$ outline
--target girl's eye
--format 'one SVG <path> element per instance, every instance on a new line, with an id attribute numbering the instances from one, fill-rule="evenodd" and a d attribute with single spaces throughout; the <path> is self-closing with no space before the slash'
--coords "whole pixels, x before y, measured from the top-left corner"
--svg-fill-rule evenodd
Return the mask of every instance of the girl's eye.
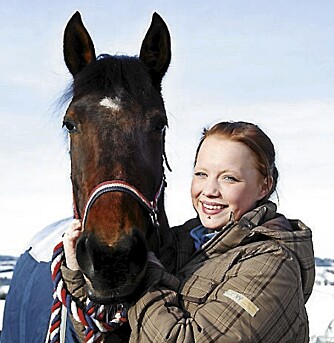
<path id="1" fill-rule="evenodd" d="M 206 175 L 204 172 L 195 172 L 194 174 L 195 176 L 203 178 L 207 176 Z"/>
<path id="2" fill-rule="evenodd" d="M 238 182 L 238 181 L 234 176 L 226 175 L 222 178 L 225 180 L 231 182 Z"/>

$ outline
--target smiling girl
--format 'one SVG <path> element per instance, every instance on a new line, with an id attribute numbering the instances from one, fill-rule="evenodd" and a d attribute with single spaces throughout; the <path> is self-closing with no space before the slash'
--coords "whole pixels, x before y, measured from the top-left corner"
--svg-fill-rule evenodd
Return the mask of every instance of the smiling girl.
<path id="1" fill-rule="evenodd" d="M 129 311 L 129 320 L 132 331 L 130 342 L 302 342 L 309 342 L 308 322 L 305 304 L 311 293 L 314 281 L 314 260 L 311 232 L 302 222 L 289 220 L 276 212 L 276 205 L 267 199 L 276 191 L 278 173 L 275 163 L 275 149 L 269 137 L 256 125 L 243 122 L 220 122 L 204 132 L 196 152 L 191 190 L 192 204 L 198 216 L 173 230 L 175 237 L 175 274 L 179 285 L 166 282 L 167 276 L 162 276 L 160 282 L 141 298 Z"/>

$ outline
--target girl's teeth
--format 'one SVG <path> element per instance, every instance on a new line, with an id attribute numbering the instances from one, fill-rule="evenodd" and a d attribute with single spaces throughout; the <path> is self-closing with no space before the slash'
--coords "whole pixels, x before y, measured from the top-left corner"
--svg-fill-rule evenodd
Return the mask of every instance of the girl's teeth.
<path id="1" fill-rule="evenodd" d="M 219 205 L 213 205 L 203 204 L 204 207 L 210 210 L 218 210 L 223 208 L 223 206 Z"/>

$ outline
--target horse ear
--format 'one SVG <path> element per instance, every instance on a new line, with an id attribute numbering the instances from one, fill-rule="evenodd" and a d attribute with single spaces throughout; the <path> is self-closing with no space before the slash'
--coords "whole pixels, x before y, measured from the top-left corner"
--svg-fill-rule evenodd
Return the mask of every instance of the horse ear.
<path id="1" fill-rule="evenodd" d="M 167 26 L 161 17 L 155 12 L 152 17 L 152 21 L 150 26 L 142 43 L 140 54 L 140 58 L 146 65 L 148 67 L 153 84 L 158 90 L 161 90 L 161 81 L 167 70 L 169 66 L 171 58 L 171 48 L 170 35 Z"/>
<path id="2" fill-rule="evenodd" d="M 81 19 L 80 13 L 76 12 L 69 21 L 65 29 L 64 34 L 64 40 L 63 44 L 64 54 L 64 59 L 67 67 L 72 75 L 74 76 L 84 68 L 88 64 L 95 60 L 96 58 L 94 46 L 91 38 L 88 32 L 84 26 Z"/>

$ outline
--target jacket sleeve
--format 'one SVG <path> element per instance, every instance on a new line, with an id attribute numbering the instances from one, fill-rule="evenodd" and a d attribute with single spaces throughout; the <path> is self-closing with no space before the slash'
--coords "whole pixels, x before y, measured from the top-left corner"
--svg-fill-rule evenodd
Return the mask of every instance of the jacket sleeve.
<path id="1" fill-rule="evenodd" d="M 128 315 L 132 332 L 130 342 L 166 342 L 170 343 L 245 342 L 303 342 L 308 335 L 307 318 L 303 303 L 300 275 L 298 268 L 298 264 L 288 252 L 276 244 L 260 242 L 248 252 L 246 247 L 242 258 L 237 255 L 231 257 L 238 261 L 229 269 L 222 272 L 220 281 L 202 277 L 201 272 L 196 272 L 187 278 L 178 292 L 162 286 L 156 287 L 144 295 L 135 305 L 130 308 Z"/>
<path id="2" fill-rule="evenodd" d="M 147 268 L 147 277 L 142 285 L 143 292 L 151 288 L 159 282 L 160 284 L 167 285 L 172 289 L 177 289 L 179 286 L 179 280 L 173 275 L 166 272 L 163 266 L 149 261 Z M 61 268 L 63 279 L 68 290 L 73 296 L 83 303 L 85 303 L 87 296 L 84 288 L 85 284 L 85 280 L 81 271 L 75 271 L 71 270 L 62 264 Z M 106 341 L 112 341 L 119 342 L 128 341 L 128 333 L 125 334 L 126 338 L 125 340 L 121 328 L 106 334 Z M 80 338 L 80 342 L 85 342 L 85 334 L 84 336 L 85 328 L 81 323 L 76 321 L 71 314 L 70 318 L 77 334 Z"/>
<path id="3" fill-rule="evenodd" d="M 63 279 L 69 292 L 76 298 L 83 303 L 84 303 L 87 297 L 84 289 L 85 281 L 83 275 L 80 271 L 75 271 L 71 270 L 64 265 L 62 265 L 61 268 Z M 85 328 L 83 324 L 75 320 L 73 316 L 69 315 L 73 326 L 81 342 L 85 342 Z"/>
<path id="4" fill-rule="evenodd" d="M 62 265 L 61 268 L 62 276 L 68 290 L 72 295 L 73 296 L 78 299 L 84 304 L 87 298 L 86 293 L 84 289 L 85 281 L 83 275 L 81 271 L 77 270 L 74 271 L 68 268 L 64 265 Z"/>

